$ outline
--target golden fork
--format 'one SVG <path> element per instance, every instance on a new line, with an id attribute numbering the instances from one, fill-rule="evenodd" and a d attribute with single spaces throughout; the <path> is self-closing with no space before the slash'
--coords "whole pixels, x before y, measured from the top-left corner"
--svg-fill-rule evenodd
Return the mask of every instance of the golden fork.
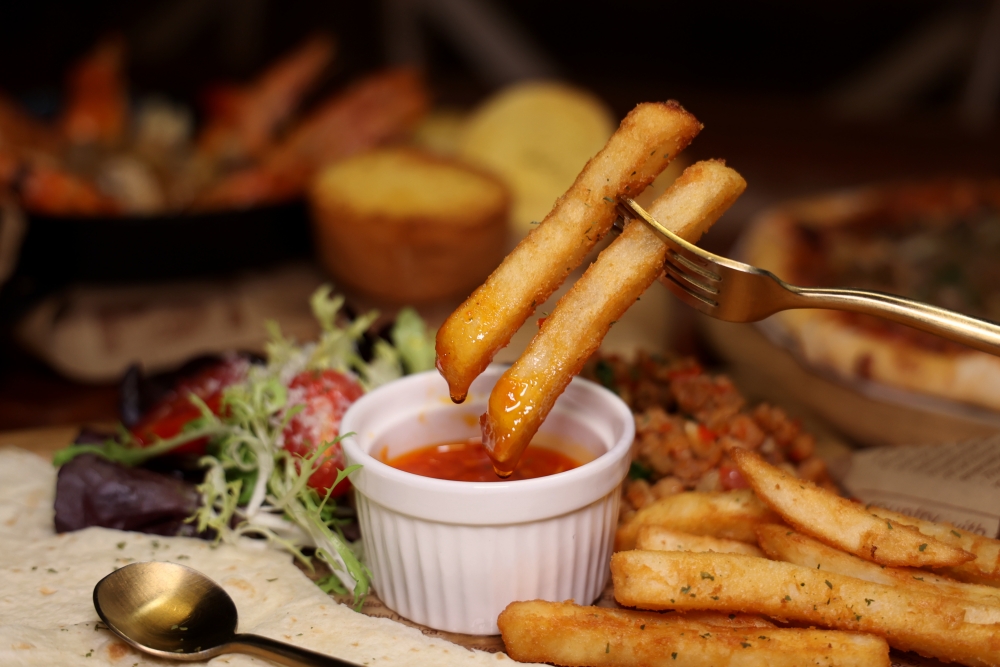
<path id="1" fill-rule="evenodd" d="M 710 253 L 678 237 L 654 219 L 631 198 L 623 198 L 618 208 L 623 219 L 638 218 L 657 231 L 669 247 L 662 282 L 683 302 L 712 317 L 729 322 L 755 322 L 783 310 L 805 308 L 819 308 L 857 312 L 881 317 L 941 336 L 991 354 L 1000 355 L 1000 325 L 913 300 L 877 291 L 840 288 L 807 288 L 788 284 L 768 271 Z"/>

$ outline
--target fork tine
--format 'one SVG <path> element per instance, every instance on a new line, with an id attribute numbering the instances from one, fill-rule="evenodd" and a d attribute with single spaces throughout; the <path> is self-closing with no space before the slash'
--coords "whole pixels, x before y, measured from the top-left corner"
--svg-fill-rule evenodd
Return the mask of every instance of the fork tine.
<path id="1" fill-rule="evenodd" d="M 688 250 L 675 245 L 670 239 L 666 239 L 669 249 L 668 261 L 672 260 L 686 267 L 700 276 L 708 280 L 716 282 L 721 282 L 722 276 L 710 268 L 712 265 L 703 258 L 694 255 Z"/>
<path id="2" fill-rule="evenodd" d="M 718 303 L 714 300 L 695 291 L 679 281 L 671 272 L 664 272 L 661 278 L 661 282 L 679 299 L 690 306 L 700 311 L 709 313 L 718 307 Z"/>
<path id="3" fill-rule="evenodd" d="M 689 289 L 691 289 L 706 297 L 711 298 L 719 293 L 719 289 L 700 280 L 684 270 L 683 265 L 679 266 L 672 261 L 674 259 L 668 255 L 664 263 L 664 269 L 673 276 L 676 280 Z"/>

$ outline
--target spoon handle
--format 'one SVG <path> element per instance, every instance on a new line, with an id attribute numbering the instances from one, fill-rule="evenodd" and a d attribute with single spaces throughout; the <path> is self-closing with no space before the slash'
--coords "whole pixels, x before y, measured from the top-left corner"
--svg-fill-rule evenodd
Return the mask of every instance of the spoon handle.
<path id="1" fill-rule="evenodd" d="M 290 667 L 361 667 L 355 663 L 350 662 L 261 636 L 252 634 L 237 634 L 227 646 L 225 652 L 238 652 L 262 658 Z"/>

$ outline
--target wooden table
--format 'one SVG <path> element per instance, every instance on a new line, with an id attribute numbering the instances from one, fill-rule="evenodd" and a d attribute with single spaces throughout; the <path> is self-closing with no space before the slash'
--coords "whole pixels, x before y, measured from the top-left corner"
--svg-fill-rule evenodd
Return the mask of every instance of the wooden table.
<path id="1" fill-rule="evenodd" d="M 0 432 L 0 447 L 12 446 L 36 453 L 43 457 L 51 459 L 54 453 L 70 444 L 80 431 L 80 426 L 70 425 L 17 430 Z"/>

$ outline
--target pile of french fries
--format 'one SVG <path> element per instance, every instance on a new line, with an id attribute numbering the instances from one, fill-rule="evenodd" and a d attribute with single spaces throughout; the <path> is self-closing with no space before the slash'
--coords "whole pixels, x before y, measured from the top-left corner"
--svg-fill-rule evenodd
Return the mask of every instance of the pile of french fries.
<path id="1" fill-rule="evenodd" d="M 498 620 L 509 655 L 517 660 L 581 666 L 674 665 L 709 666 L 890 665 L 889 646 L 943 661 L 973 666 L 1000 665 L 1000 542 L 941 524 L 930 523 L 845 499 L 768 463 L 752 450 L 734 450 L 733 458 L 751 488 L 715 494 L 683 493 L 663 499 L 641 510 L 618 530 L 611 566 L 615 598 L 626 610 L 537 601 L 511 603 Z"/>

